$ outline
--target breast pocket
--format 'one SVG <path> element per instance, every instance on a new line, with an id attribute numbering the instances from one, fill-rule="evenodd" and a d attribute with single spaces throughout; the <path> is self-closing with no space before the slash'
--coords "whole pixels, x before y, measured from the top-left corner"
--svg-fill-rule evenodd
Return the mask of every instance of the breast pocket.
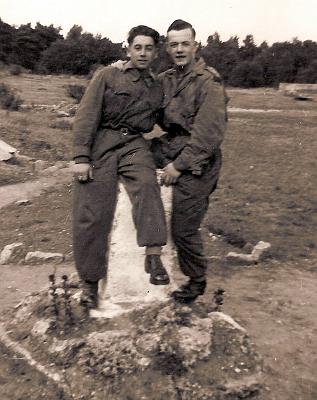
<path id="1" fill-rule="evenodd" d="M 112 88 L 108 88 L 105 92 L 104 97 L 104 112 L 110 117 L 117 114 L 117 113 L 121 113 L 130 104 L 132 97 L 131 93 L 129 91 L 123 90 L 113 90 Z"/>

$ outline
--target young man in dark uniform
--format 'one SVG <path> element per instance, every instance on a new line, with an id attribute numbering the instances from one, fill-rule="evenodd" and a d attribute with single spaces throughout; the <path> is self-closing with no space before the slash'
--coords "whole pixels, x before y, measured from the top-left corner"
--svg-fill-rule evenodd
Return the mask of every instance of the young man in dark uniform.
<path id="1" fill-rule="evenodd" d="M 203 245 L 199 228 L 208 208 L 209 196 L 216 188 L 221 166 L 221 147 L 226 125 L 226 107 L 227 99 L 219 74 L 214 69 L 207 66 L 202 59 L 196 60 L 197 44 L 195 40 L 195 31 L 189 23 L 176 19 L 168 29 L 167 36 L 167 50 L 175 66 L 160 75 L 159 79 L 163 87 L 164 95 L 163 112 L 160 124 L 166 134 L 153 141 L 153 149 L 159 164 L 163 169 L 162 183 L 166 185 L 173 185 L 172 209 L 171 226 L 173 239 L 176 246 L 180 269 L 188 278 L 188 282 L 172 294 L 175 299 L 182 302 L 191 302 L 204 293 L 206 286 L 206 274 L 207 262 L 203 249 Z"/>
<path id="2" fill-rule="evenodd" d="M 75 179 L 73 217 L 73 234 L 75 265 L 83 284 L 83 303 L 90 308 L 97 306 L 97 297 L 98 281 L 106 276 L 107 241 L 111 230 L 116 203 L 118 180 L 121 179 L 132 203 L 132 213 L 137 232 L 137 244 L 146 248 L 145 269 L 150 275 L 150 283 L 158 285 L 169 284 L 169 277 L 160 259 L 161 247 L 166 244 L 166 228 L 164 211 L 157 182 L 155 167 L 152 155 L 142 133 L 151 131 L 157 118 L 157 113 L 162 105 L 162 87 L 149 72 L 149 65 L 156 55 L 156 49 L 159 39 L 159 33 L 150 28 L 142 25 L 131 29 L 128 38 L 128 52 L 130 59 L 121 70 L 110 66 L 97 71 L 89 85 L 82 100 L 73 125 L 74 141 Z M 133 273 L 133 264 L 130 271 Z"/>

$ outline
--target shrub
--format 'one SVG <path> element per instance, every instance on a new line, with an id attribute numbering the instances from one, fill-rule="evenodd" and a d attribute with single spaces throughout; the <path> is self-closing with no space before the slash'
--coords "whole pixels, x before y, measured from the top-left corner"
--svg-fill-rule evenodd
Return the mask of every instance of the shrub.
<path id="1" fill-rule="evenodd" d="M 9 68 L 9 73 L 12 75 L 17 76 L 21 74 L 22 72 L 22 67 L 20 65 L 12 64 Z"/>
<path id="2" fill-rule="evenodd" d="M 240 87 L 251 88 L 264 86 L 264 79 L 263 75 L 264 75 L 263 67 L 259 64 L 255 62 L 243 61 L 235 66 L 232 71 L 231 75 L 229 78 L 229 85 L 236 87 Z"/>
<path id="3" fill-rule="evenodd" d="M 18 96 L 16 94 L 10 87 L 3 83 L 0 83 L 0 107 L 7 110 L 14 111 L 18 111 L 23 103 L 23 100 Z"/>
<path id="4" fill-rule="evenodd" d="M 66 84 L 66 89 L 69 96 L 73 98 L 79 103 L 85 92 L 86 88 L 84 85 L 72 84 L 68 84 L 67 86 Z"/>

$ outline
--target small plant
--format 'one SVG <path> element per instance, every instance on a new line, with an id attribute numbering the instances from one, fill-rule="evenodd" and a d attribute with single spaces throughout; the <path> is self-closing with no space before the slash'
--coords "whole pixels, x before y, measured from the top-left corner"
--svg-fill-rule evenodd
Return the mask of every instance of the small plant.
<path id="1" fill-rule="evenodd" d="M 7 85 L 3 83 L 0 83 L 0 107 L 7 110 L 14 111 L 18 111 L 23 103 L 23 100 L 18 96 L 16 94 L 13 89 L 12 89 Z"/>
<path id="2" fill-rule="evenodd" d="M 87 88 L 83 85 L 73 84 L 68 84 L 67 86 L 66 84 L 66 89 L 69 96 L 75 99 L 77 102 L 78 104 L 81 100 L 81 99 L 83 96 L 86 89 Z"/>
<path id="3" fill-rule="evenodd" d="M 215 290 L 213 296 L 213 304 L 215 305 L 214 310 L 215 311 L 221 311 L 221 306 L 223 305 L 224 299 L 225 290 L 221 288 L 219 288 Z"/>

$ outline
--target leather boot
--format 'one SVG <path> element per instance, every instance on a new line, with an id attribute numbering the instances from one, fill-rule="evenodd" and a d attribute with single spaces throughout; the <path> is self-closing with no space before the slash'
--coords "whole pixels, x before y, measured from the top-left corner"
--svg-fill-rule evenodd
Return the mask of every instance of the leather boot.
<path id="1" fill-rule="evenodd" d="M 89 311 L 91 309 L 97 308 L 98 304 L 98 281 L 96 282 L 91 282 L 83 281 L 81 284 L 82 292 L 80 300 L 80 304 L 84 307 Z"/>
<path id="2" fill-rule="evenodd" d="M 173 292 L 172 292 L 171 296 L 177 301 L 183 303 L 190 303 L 196 300 L 197 297 L 204 294 L 207 284 L 206 280 L 198 280 L 198 281 L 193 278 L 190 278 L 190 279 L 187 283 L 183 285 L 177 290 Z"/>
<path id="3" fill-rule="evenodd" d="M 170 280 L 167 272 L 165 268 L 162 263 L 161 259 L 159 255 L 146 255 L 145 262 L 145 272 L 146 272 L 150 274 L 150 283 L 156 285 L 166 285 L 170 283 Z"/>

